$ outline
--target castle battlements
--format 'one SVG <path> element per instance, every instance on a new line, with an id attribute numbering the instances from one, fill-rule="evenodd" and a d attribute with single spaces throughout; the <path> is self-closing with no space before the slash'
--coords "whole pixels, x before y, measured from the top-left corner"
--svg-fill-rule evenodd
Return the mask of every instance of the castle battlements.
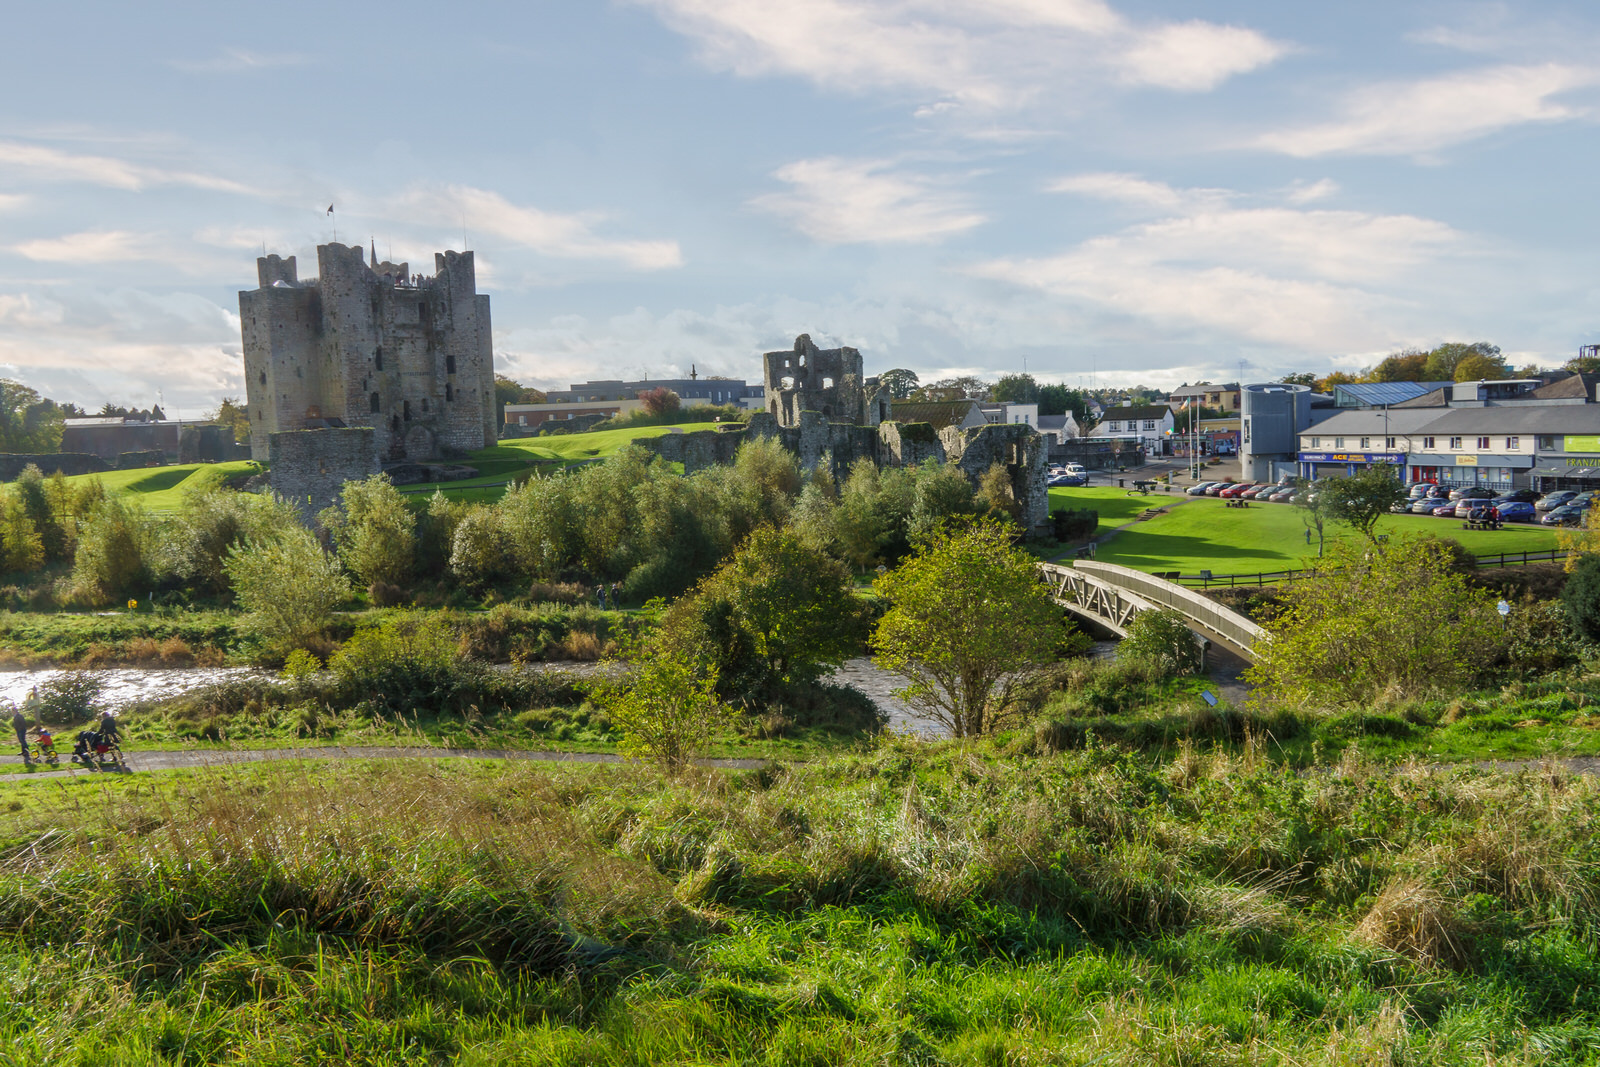
<path id="1" fill-rule="evenodd" d="M 268 435 L 282 431 L 344 426 L 372 426 L 381 462 L 431 460 L 446 449 L 469 450 L 492 446 L 496 437 L 489 296 L 477 293 L 472 251 L 436 253 L 433 275 L 413 274 L 408 263 L 369 263 L 361 247 L 332 243 L 318 246 L 318 277 L 300 281 L 295 256 L 265 255 L 257 260 L 259 289 L 239 293 L 248 407 L 252 428 L 252 456 L 268 459 Z"/>

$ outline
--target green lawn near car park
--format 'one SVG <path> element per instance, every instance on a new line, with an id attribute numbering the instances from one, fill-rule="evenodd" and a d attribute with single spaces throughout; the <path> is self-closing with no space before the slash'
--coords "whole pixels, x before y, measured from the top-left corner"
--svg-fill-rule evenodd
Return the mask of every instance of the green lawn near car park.
<path id="1" fill-rule="evenodd" d="M 1103 536 L 1111 531 L 1132 521 L 1144 511 L 1171 503 L 1174 498 L 1162 494 L 1140 495 L 1121 488 L 1087 487 L 1083 488 L 1053 488 L 1049 490 L 1049 507 L 1052 512 L 1064 509 L 1088 509 L 1097 511 L 1099 515 L 1096 537 Z"/>
<path id="2" fill-rule="evenodd" d="M 1125 530 L 1098 547 L 1095 559 L 1150 571 L 1176 571 L 1193 575 L 1204 569 L 1220 575 L 1266 572 L 1305 567 L 1317 557 L 1316 532 L 1306 544 L 1305 510 L 1287 504 L 1253 503 L 1247 508 L 1230 508 L 1220 499 L 1154 495 L 1130 498 L 1135 514 L 1144 507 L 1168 505 L 1167 510 Z M 1377 527 L 1378 533 L 1431 533 L 1456 540 L 1477 555 L 1558 549 L 1557 531 L 1534 524 L 1509 524 L 1498 531 L 1464 530 L 1459 520 L 1407 515 L 1383 517 Z M 1068 489 L 1051 491 L 1051 507 L 1108 507 L 1106 495 L 1118 490 Z M 1331 522 L 1324 525 L 1327 540 L 1361 536 L 1348 526 Z M 1107 526 L 1103 512 L 1101 534 Z"/>

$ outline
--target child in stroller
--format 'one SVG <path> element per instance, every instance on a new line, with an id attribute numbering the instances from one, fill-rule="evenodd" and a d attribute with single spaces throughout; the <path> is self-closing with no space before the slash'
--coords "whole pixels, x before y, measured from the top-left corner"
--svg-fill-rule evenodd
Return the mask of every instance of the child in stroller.
<path id="1" fill-rule="evenodd" d="M 77 734 L 75 738 L 75 747 L 71 757 L 72 762 L 81 764 L 87 769 L 96 770 L 108 767 L 122 767 L 123 763 L 121 750 L 114 740 L 97 731 L 87 730 Z"/>

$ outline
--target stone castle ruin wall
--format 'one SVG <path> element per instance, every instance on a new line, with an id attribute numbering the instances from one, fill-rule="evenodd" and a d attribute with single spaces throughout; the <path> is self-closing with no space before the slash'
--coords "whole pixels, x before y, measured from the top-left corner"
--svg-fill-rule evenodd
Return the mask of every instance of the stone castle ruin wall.
<path id="1" fill-rule="evenodd" d="M 828 458 L 834 478 L 842 482 L 851 464 L 866 457 L 881 467 L 918 465 L 929 460 L 953 463 L 975 486 L 996 461 L 1005 466 L 1027 530 L 1042 532 L 1049 526 L 1045 439 L 1026 424 L 995 424 L 963 430 L 954 426 L 938 430 L 928 423 L 899 423 L 888 420 L 889 407 L 875 380 L 861 378 L 861 356 L 853 349 L 817 350 L 807 335 L 798 337 L 793 351 L 765 353 L 768 410 L 752 416 L 744 428 L 699 431 L 637 440 L 633 443 L 684 466 L 685 474 L 734 461 L 738 449 L 749 440 L 775 436 L 808 473 Z M 795 408 L 794 403 L 821 403 L 825 409 Z"/>
<path id="2" fill-rule="evenodd" d="M 259 289 L 239 293 L 252 458 L 271 459 L 273 434 L 321 428 L 369 427 L 380 462 L 421 461 L 492 446 L 496 440 L 492 346 L 489 296 L 477 293 L 473 253 L 449 251 L 436 254 L 434 275 L 412 274 L 408 263 L 366 263 L 361 247 L 329 244 L 318 246 L 318 279 L 299 281 L 295 257 L 265 256 L 257 260 Z"/>
<path id="3" fill-rule="evenodd" d="M 304 521 L 310 524 L 318 512 L 338 501 L 345 482 L 365 479 L 380 471 L 376 431 L 370 427 L 330 428 L 273 433 L 269 438 L 269 483 L 273 491 L 296 507 Z"/>

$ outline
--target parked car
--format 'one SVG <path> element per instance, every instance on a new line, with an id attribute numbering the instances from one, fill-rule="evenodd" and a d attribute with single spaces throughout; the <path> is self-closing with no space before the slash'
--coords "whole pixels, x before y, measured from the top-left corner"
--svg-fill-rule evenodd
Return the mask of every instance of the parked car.
<path id="1" fill-rule="evenodd" d="M 1437 508 L 1448 503 L 1447 498 L 1440 496 L 1426 496 L 1413 503 L 1411 509 L 1414 514 L 1430 514 Z"/>
<path id="2" fill-rule="evenodd" d="M 1435 491 L 1439 488 L 1436 483 L 1428 482 L 1417 482 L 1411 484 L 1408 488 L 1410 498 L 1414 500 L 1430 495 L 1438 495 Z"/>
<path id="3" fill-rule="evenodd" d="M 1578 495 L 1576 491 L 1564 490 L 1550 493 L 1535 502 L 1536 511 L 1548 512 L 1563 505 L 1575 496 Z"/>
<path id="4" fill-rule="evenodd" d="M 1063 487 L 1077 487 L 1085 485 L 1087 481 L 1085 476 L 1068 473 L 1062 473 L 1050 477 L 1047 481 L 1047 486 L 1052 488 Z"/>
<path id="5" fill-rule="evenodd" d="M 1274 492 L 1279 488 L 1276 484 L 1266 484 L 1253 487 L 1246 490 L 1239 494 L 1240 499 L 1253 500 L 1260 500 Z"/>
<path id="6" fill-rule="evenodd" d="M 1564 505 L 1547 512 L 1540 521 L 1542 525 L 1551 526 L 1577 526 L 1584 524 L 1589 508 L 1582 506 L 1576 507 Z"/>
<path id="7" fill-rule="evenodd" d="M 1509 501 L 1503 504 L 1498 504 L 1502 521 L 1511 522 L 1532 522 L 1536 517 L 1536 512 L 1532 503 L 1525 501 Z"/>
<path id="8" fill-rule="evenodd" d="M 1515 502 L 1526 502 L 1531 504 L 1538 499 L 1540 495 L 1537 491 L 1530 489 L 1518 489 L 1501 494 L 1493 499 L 1496 504 Z"/>
<path id="9" fill-rule="evenodd" d="M 1564 506 L 1593 506 L 1597 495 L 1592 491 L 1583 491 L 1566 501 Z"/>
<path id="10" fill-rule="evenodd" d="M 1188 488 L 1185 493 L 1188 495 L 1204 495 L 1210 487 L 1217 485 L 1218 483 L 1214 481 L 1205 481 Z"/>
<path id="11" fill-rule="evenodd" d="M 1486 488 L 1473 486 L 1451 490 L 1448 495 L 1450 500 L 1463 500 L 1492 499 L 1496 493 Z"/>
<path id="12" fill-rule="evenodd" d="M 1087 469 L 1081 464 L 1074 462 L 1066 464 L 1064 468 L 1066 473 L 1073 474 L 1087 475 Z"/>
<path id="13" fill-rule="evenodd" d="M 1402 501 L 1394 503 L 1390 506 L 1389 511 L 1392 514 L 1407 514 L 1411 512 L 1413 502 L 1409 501 Z"/>
<path id="14" fill-rule="evenodd" d="M 1223 498 L 1234 499 L 1240 498 L 1245 492 L 1257 487 L 1257 483 L 1243 482 L 1234 485 L 1222 491 L 1218 495 Z"/>
<path id="15" fill-rule="evenodd" d="M 1223 490 L 1229 488 L 1236 483 L 1228 481 L 1220 481 L 1213 484 L 1206 489 L 1205 495 L 1210 496 L 1219 496 Z"/>
<path id="16" fill-rule="evenodd" d="M 1298 495 L 1299 491 L 1298 487 L 1290 486 L 1279 490 L 1271 494 L 1267 499 L 1273 502 L 1284 503 L 1292 503 Z"/>
<path id="17" fill-rule="evenodd" d="M 1435 517 L 1455 518 L 1458 506 L 1458 502 L 1450 501 L 1446 502 L 1427 513 Z"/>

